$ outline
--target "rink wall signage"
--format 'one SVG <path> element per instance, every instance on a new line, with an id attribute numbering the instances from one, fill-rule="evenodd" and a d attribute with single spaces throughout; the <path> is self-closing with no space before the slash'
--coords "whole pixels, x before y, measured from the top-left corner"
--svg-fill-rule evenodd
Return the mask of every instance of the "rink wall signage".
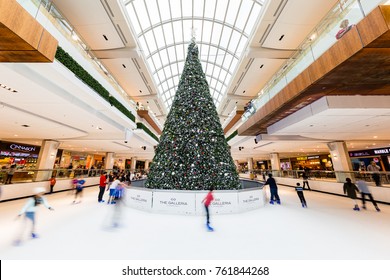
<path id="1" fill-rule="evenodd" d="M 187 214 L 194 214 L 195 210 L 195 194 L 191 192 L 159 191 L 154 190 L 153 195 L 153 210 L 156 210 L 160 212 L 178 213 Z"/>
<path id="2" fill-rule="evenodd" d="M 263 190 L 254 190 L 252 191 L 245 191 L 238 193 L 238 199 L 239 209 L 240 211 L 244 211 L 256 209 L 262 206 L 264 206 L 265 202 L 264 204 Z"/>
<path id="3" fill-rule="evenodd" d="M 166 190 L 153 190 L 133 187 L 133 188 L 127 190 L 126 197 L 127 204 L 131 207 L 144 210 L 161 213 L 183 214 L 192 215 L 204 215 L 205 211 L 203 200 L 208 192 L 206 191 L 188 191 Z M 255 189 L 236 191 L 213 191 L 214 199 L 209 208 L 211 214 L 224 214 L 241 212 L 259 208 L 265 206 L 265 191 L 261 188 L 257 188 Z"/>
<path id="4" fill-rule="evenodd" d="M 152 208 L 152 191 L 134 188 L 130 188 L 132 189 L 127 190 L 126 197 L 127 204 L 132 207 L 138 209 L 150 211 Z"/>

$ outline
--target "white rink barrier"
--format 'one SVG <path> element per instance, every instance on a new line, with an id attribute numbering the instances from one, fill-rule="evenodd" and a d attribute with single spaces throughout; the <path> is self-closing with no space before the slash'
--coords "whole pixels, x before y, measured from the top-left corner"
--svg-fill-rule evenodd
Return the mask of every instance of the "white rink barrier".
<path id="1" fill-rule="evenodd" d="M 132 187 L 127 189 L 125 199 L 128 206 L 136 209 L 159 213 L 194 215 L 203 215 L 205 211 L 202 201 L 209 191 L 165 190 L 149 189 Z M 224 214 L 244 212 L 260 208 L 264 206 L 266 201 L 266 194 L 263 187 L 240 190 L 230 190 L 226 191 L 218 190 L 213 191 L 214 200 L 211 204 L 209 208 L 211 214 Z"/>

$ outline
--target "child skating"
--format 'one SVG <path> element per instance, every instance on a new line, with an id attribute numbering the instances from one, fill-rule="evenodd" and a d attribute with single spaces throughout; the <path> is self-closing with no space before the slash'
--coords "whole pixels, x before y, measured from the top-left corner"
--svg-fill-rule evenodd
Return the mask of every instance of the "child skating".
<path id="1" fill-rule="evenodd" d="M 296 186 L 295 189 L 302 205 L 302 207 L 307 208 L 307 204 L 305 199 L 303 191 L 303 187 L 301 186 L 299 182 L 295 184 L 297 185 Z"/>
<path id="2" fill-rule="evenodd" d="M 28 200 L 20 212 L 18 216 L 18 218 L 22 216 L 24 214 L 25 218 L 25 222 L 19 234 L 19 237 L 14 241 L 14 245 L 20 245 L 24 231 L 25 231 L 26 225 L 29 222 L 31 222 L 31 237 L 33 238 L 37 238 L 38 236 L 35 229 L 36 223 L 36 213 L 37 207 L 41 204 L 42 204 L 47 208 L 50 210 L 54 210 L 48 203 L 46 199 L 43 196 L 45 192 L 45 188 L 39 187 L 41 188 L 36 188 L 34 191 L 35 195 L 32 197 L 28 199 Z"/>
<path id="3" fill-rule="evenodd" d="M 213 190 L 214 190 L 213 186 L 211 186 L 208 193 L 204 199 L 202 200 L 202 204 L 203 202 L 205 207 L 206 213 L 206 226 L 209 231 L 214 231 L 214 230 L 210 225 L 210 219 L 209 210 L 209 206 L 214 199 L 213 194 Z"/>

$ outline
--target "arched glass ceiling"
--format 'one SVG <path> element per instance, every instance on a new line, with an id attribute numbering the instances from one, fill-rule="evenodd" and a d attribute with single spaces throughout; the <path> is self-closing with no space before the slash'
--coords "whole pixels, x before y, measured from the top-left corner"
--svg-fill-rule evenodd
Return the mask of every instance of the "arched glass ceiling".
<path id="1" fill-rule="evenodd" d="M 167 109 L 171 107 L 184 65 L 188 45 L 194 32 L 199 51 L 201 63 L 210 87 L 210 92 L 217 108 L 226 92 L 229 83 L 243 53 L 250 35 L 259 17 L 264 0 L 124 0 L 134 30 L 138 38 L 139 44 L 156 84 L 160 95 Z"/>

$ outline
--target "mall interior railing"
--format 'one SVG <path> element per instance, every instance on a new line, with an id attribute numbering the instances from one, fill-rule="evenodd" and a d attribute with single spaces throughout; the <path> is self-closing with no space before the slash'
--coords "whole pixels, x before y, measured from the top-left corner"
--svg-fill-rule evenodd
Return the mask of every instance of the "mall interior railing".
<path id="1" fill-rule="evenodd" d="M 345 178 L 351 178 L 353 182 L 358 180 L 362 180 L 371 183 L 375 183 L 374 177 L 376 176 L 375 174 L 379 175 L 380 182 L 381 186 L 390 187 L 390 172 L 386 171 L 381 172 L 359 171 L 339 171 L 317 170 L 303 171 L 305 170 L 267 170 L 256 169 L 249 171 L 244 172 L 246 173 L 255 175 L 255 179 L 260 180 L 265 180 L 268 178 L 267 174 L 272 173 L 274 177 L 291 178 L 302 180 L 305 173 L 308 176 L 309 180 L 316 180 L 338 182 L 345 182 Z"/>
<path id="2" fill-rule="evenodd" d="M 111 172 L 118 173 L 118 169 L 69 169 L 65 168 L 51 169 L 23 169 L 25 168 L 15 170 L 10 183 L 12 184 L 27 183 L 34 182 L 47 181 L 53 176 L 57 179 L 67 179 L 85 177 L 99 177 L 103 172 L 107 172 L 108 175 Z M 0 184 L 9 184 L 7 178 L 9 178 L 10 169 L 0 169 Z M 146 171 L 139 169 L 126 169 L 123 170 L 125 174 L 128 173 L 132 174 L 131 178 L 137 177 L 141 177 Z"/>

